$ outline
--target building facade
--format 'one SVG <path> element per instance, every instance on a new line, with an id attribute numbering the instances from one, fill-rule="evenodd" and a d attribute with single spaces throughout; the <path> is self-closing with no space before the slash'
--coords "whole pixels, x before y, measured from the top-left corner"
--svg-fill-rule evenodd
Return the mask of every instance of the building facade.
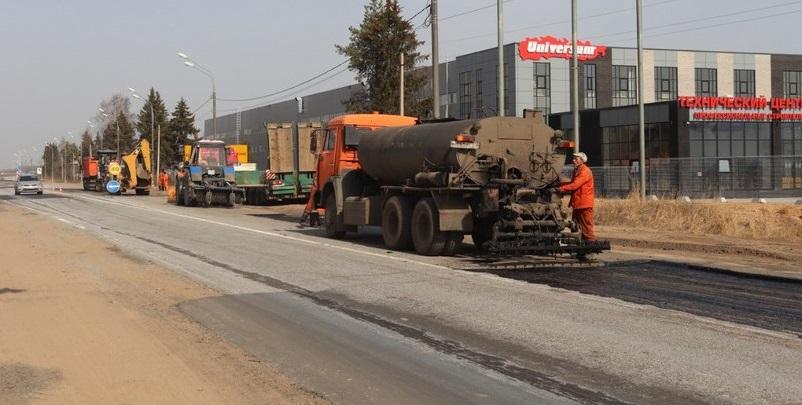
<path id="1" fill-rule="evenodd" d="M 717 168 L 734 167 L 746 157 L 798 157 L 771 161 L 772 168 L 759 168 L 742 176 L 767 175 L 772 179 L 762 181 L 761 187 L 802 189 L 802 110 L 802 55 L 656 49 L 644 49 L 642 94 L 646 103 L 646 166 L 653 159 L 706 159 L 705 170 L 687 169 L 698 175 Z M 589 154 L 591 166 L 632 167 L 639 158 L 637 49 L 608 46 L 578 40 L 580 129 L 581 148 Z M 571 70 L 572 49 L 569 39 L 540 36 L 504 45 L 503 77 L 505 116 L 523 116 L 524 110 L 538 110 L 548 117 L 549 124 L 573 137 Z M 361 89 L 361 85 L 352 85 L 303 97 L 304 110 L 299 115 L 295 99 L 219 117 L 217 135 L 211 134 L 212 122 L 207 118 L 204 133 L 206 137 L 248 144 L 254 155 L 265 149 L 265 123 L 322 122 L 347 110 L 344 101 Z M 440 116 L 464 119 L 498 115 L 498 58 L 497 47 L 458 56 L 440 64 Z"/>

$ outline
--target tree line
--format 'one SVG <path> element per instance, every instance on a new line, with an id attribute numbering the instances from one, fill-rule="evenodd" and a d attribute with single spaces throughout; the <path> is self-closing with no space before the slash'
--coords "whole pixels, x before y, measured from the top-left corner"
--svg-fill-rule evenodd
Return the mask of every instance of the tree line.
<path id="1" fill-rule="evenodd" d="M 400 109 L 400 54 L 404 53 L 405 84 L 404 88 L 405 112 L 409 115 L 427 118 L 432 116 L 433 105 L 425 86 L 429 81 L 428 69 L 419 67 L 419 63 L 427 61 L 428 56 L 419 52 L 423 41 L 418 40 L 415 28 L 410 21 L 402 17 L 402 9 L 397 0 L 368 0 L 364 10 L 363 19 L 360 25 L 349 27 L 350 39 L 348 44 L 335 46 L 336 52 L 348 58 L 348 69 L 356 73 L 356 79 L 365 87 L 345 102 L 348 112 L 369 112 L 398 113 Z M 183 156 L 183 146 L 190 139 L 196 139 L 199 131 L 195 126 L 195 118 L 184 99 L 179 100 L 172 113 L 168 114 L 160 93 L 151 88 L 138 115 L 130 113 L 131 99 L 121 94 L 116 94 L 100 103 L 100 109 L 93 119 L 98 125 L 93 131 L 87 130 L 82 134 L 78 145 L 65 140 L 49 143 L 42 153 L 47 175 L 51 174 L 49 168 L 53 167 L 56 178 L 61 175 L 62 160 L 74 161 L 71 155 L 87 156 L 99 149 L 117 149 L 118 136 L 121 154 L 129 153 L 140 139 L 149 139 L 155 148 L 154 133 L 159 128 L 161 135 L 161 152 L 160 161 L 163 167 L 179 162 Z M 70 166 L 64 163 L 65 170 L 70 171 Z"/>
<path id="2" fill-rule="evenodd" d="M 90 119 L 95 123 L 82 133 L 79 141 L 75 142 L 66 139 L 50 141 L 43 150 L 42 159 L 44 163 L 45 176 L 53 175 L 57 178 L 71 178 L 75 171 L 80 172 L 80 159 L 85 156 L 96 155 L 98 150 L 104 149 L 116 151 L 119 147 L 121 155 L 129 154 L 140 140 L 147 139 L 155 149 L 160 138 L 160 162 L 163 167 L 169 167 L 183 158 L 183 145 L 197 138 L 200 131 L 195 125 L 195 117 L 183 96 L 176 104 L 171 114 L 169 113 L 159 92 L 151 88 L 138 114 L 131 114 L 131 99 L 124 95 L 118 93 L 100 102 L 98 112 Z M 78 169 L 73 168 L 73 162 L 78 162 Z"/>

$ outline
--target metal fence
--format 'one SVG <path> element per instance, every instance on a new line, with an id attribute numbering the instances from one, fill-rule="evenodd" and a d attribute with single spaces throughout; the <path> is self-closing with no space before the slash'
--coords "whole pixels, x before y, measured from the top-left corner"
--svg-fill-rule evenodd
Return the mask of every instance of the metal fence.
<path id="1" fill-rule="evenodd" d="M 646 193 L 663 198 L 676 198 L 682 196 L 688 196 L 692 198 L 710 198 L 721 197 L 732 198 L 795 197 L 802 196 L 802 156 L 757 156 L 749 157 L 671 158 L 662 158 L 648 159 L 646 167 Z M 639 175 L 637 165 L 631 167 L 617 166 L 592 167 L 597 197 L 624 197 L 639 190 Z"/>

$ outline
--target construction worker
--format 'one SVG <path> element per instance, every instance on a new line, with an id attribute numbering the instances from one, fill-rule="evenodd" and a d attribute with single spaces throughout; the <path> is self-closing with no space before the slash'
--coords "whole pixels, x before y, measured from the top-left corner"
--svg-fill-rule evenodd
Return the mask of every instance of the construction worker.
<path id="1" fill-rule="evenodd" d="M 594 229 L 593 220 L 594 194 L 595 195 L 593 174 L 587 166 L 587 156 L 584 152 L 573 153 L 574 171 L 572 181 L 562 185 L 556 190 L 562 193 L 571 193 L 571 198 L 569 204 L 573 209 L 572 218 L 578 225 L 582 234 L 583 240 L 593 241 L 596 240 Z"/>
<path id="2" fill-rule="evenodd" d="M 166 172 L 163 168 L 159 176 L 159 189 L 163 191 L 166 190 L 168 181 L 168 177 Z"/>

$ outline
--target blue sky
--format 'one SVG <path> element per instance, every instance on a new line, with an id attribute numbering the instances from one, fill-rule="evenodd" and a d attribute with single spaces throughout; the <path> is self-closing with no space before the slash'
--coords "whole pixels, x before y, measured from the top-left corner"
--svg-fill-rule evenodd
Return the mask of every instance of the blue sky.
<path id="1" fill-rule="evenodd" d="M 185 97 L 193 109 L 201 105 L 211 94 L 209 78 L 182 65 L 175 52 L 183 51 L 215 74 L 219 98 L 243 98 L 263 95 L 309 78 L 344 60 L 334 50 L 334 44 L 346 44 L 349 25 L 358 25 L 363 13 L 364 0 L 303 0 L 199 1 L 141 0 L 129 2 L 86 0 L 7 0 L 0 2 L 0 110 L 2 114 L 0 121 L 0 167 L 11 167 L 15 152 L 29 152 L 49 139 L 81 134 L 102 99 L 132 87 L 142 92 L 154 86 L 168 102 L 170 111 L 179 97 Z M 646 47 L 802 54 L 802 41 L 794 40 L 794 31 L 802 13 L 802 1 L 688 0 L 644 0 L 644 42 Z M 494 4 L 493 0 L 439 0 L 441 59 L 494 46 L 495 42 L 495 6 L 454 18 L 447 17 Z M 505 42 L 515 42 L 527 36 L 570 36 L 570 0 L 510 0 L 505 3 Z M 607 45 L 635 46 L 634 0 L 579 0 L 579 38 Z M 354 75 L 346 71 L 298 94 L 287 93 L 284 99 L 350 83 Z M 400 0 L 407 17 L 425 7 L 429 0 Z M 217 109 L 222 113 L 251 103 L 220 102 Z M 429 53 L 430 29 L 422 26 L 418 32 L 425 43 L 423 51 Z M 198 111 L 198 122 L 212 113 L 209 103 Z M 414 20 L 417 26 L 423 22 L 423 15 Z M 136 111 L 141 105 L 134 100 L 132 104 Z"/>

